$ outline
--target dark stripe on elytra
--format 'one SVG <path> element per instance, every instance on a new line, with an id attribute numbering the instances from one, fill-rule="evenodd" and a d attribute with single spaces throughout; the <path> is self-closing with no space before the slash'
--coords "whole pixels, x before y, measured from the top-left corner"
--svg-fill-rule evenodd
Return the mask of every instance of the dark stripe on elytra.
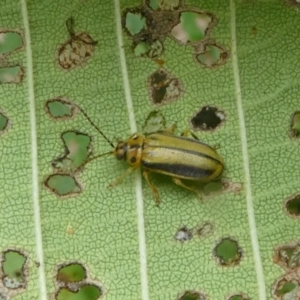
<path id="1" fill-rule="evenodd" d="M 199 140 L 193 139 L 195 138 L 190 138 L 182 136 L 175 136 L 167 133 L 161 132 L 157 134 L 161 135 L 171 137 L 173 138 L 182 140 L 192 142 L 197 144 L 204 145 L 210 147 L 208 144 L 204 143 Z M 155 140 L 157 140 L 156 138 Z"/>
<path id="2" fill-rule="evenodd" d="M 152 146 L 147 145 L 147 148 L 151 148 L 151 147 L 155 148 L 159 148 L 171 150 L 176 150 L 178 152 L 183 152 L 194 155 L 200 157 L 202 157 L 210 159 L 216 162 L 221 164 L 221 162 L 219 160 L 208 155 L 191 150 L 178 148 L 175 147 L 161 146 L 158 145 Z"/>
<path id="3" fill-rule="evenodd" d="M 154 171 L 161 171 L 171 173 L 175 175 L 183 176 L 186 177 L 190 177 L 198 179 L 200 179 L 204 177 L 212 175 L 214 172 L 214 170 L 197 168 L 198 167 L 192 166 L 188 166 L 181 164 L 171 164 L 151 163 L 143 161 L 142 165 L 147 168 Z"/>

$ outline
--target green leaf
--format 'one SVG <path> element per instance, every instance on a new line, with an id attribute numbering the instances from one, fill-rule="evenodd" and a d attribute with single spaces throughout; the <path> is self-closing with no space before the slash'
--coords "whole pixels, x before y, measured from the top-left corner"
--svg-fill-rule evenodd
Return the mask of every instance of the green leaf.
<path id="1" fill-rule="evenodd" d="M 300 100 L 299 70 L 300 26 L 297 1 L 133 1 L 89 1 L 3 0 L 0 11 L 0 122 L 1 172 L 0 179 L 1 261 L 0 299 L 120 299 L 124 300 L 143 299 L 295 299 L 299 293 L 299 207 L 300 157 L 299 122 Z M 202 201 L 194 193 L 176 185 L 167 176 L 150 174 L 162 200 L 159 208 L 155 205 L 153 192 L 138 170 L 127 176 L 113 188 L 107 187 L 127 170 L 129 165 L 114 158 L 111 146 L 137 132 L 150 132 L 172 128 L 177 125 L 176 135 L 191 129 L 200 140 L 214 147 L 224 160 L 225 168 L 220 181 L 204 185 Z"/>

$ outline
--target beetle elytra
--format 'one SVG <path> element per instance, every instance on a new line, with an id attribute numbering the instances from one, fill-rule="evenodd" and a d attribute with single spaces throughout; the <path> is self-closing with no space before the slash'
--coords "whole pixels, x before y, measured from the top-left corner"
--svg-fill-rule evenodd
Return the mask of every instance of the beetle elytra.
<path id="1" fill-rule="evenodd" d="M 158 173 L 170 176 L 177 185 L 197 193 L 199 192 L 196 187 L 187 185 L 181 180 L 206 183 L 220 177 L 224 168 L 224 163 L 222 157 L 218 154 L 214 148 L 198 140 L 196 136 L 192 134 L 192 138 L 187 137 L 188 133 L 187 131 L 180 136 L 175 136 L 173 133 L 176 127 L 175 125 L 168 129 L 163 131 L 151 133 L 145 136 L 138 133 L 132 135 L 124 141 L 119 141 L 116 146 L 110 141 L 81 108 L 77 106 L 93 127 L 98 131 L 114 150 L 109 152 L 94 156 L 88 159 L 80 168 L 93 160 L 105 155 L 112 154 L 120 161 L 126 161 L 129 165 L 127 170 L 113 182 L 108 187 L 113 187 L 120 183 L 125 177 L 139 167 L 143 169 L 143 175 L 154 194 L 156 204 L 160 204 L 160 198 L 157 189 L 149 177 L 149 173 Z"/>

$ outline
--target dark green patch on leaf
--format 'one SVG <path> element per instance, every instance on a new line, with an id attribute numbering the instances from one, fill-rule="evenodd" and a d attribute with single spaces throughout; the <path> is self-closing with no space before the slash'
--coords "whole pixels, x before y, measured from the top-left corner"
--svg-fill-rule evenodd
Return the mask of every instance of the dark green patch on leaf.
<path id="1" fill-rule="evenodd" d="M 285 282 L 280 289 L 277 290 L 276 293 L 279 297 L 280 296 L 287 294 L 291 292 L 296 288 L 296 284 L 292 282 Z"/>
<path id="2" fill-rule="evenodd" d="M 215 255 L 219 260 L 220 264 L 226 266 L 232 266 L 237 265 L 240 261 L 242 253 L 241 249 L 238 244 L 237 242 L 230 238 L 223 238 L 218 244 L 215 248 L 214 251 Z"/>
<path id="3" fill-rule="evenodd" d="M 58 119 L 68 117 L 72 117 L 74 112 L 75 107 L 71 105 L 72 104 L 65 101 L 58 99 L 54 99 L 56 100 L 51 100 L 47 101 L 46 106 L 46 108 L 48 112 L 53 118 L 57 118 Z"/>
<path id="4" fill-rule="evenodd" d="M 293 116 L 292 119 L 291 130 L 292 128 L 292 133 L 295 137 L 299 137 L 300 135 L 300 112 L 296 112 Z"/>
<path id="5" fill-rule="evenodd" d="M 58 270 L 57 275 L 57 280 L 66 283 L 79 282 L 86 279 L 86 269 L 81 264 L 77 263 L 73 263 L 63 266 Z"/>
<path id="6" fill-rule="evenodd" d="M 61 134 L 61 138 L 63 141 L 65 149 L 65 154 L 61 157 L 56 159 L 52 162 L 52 166 L 57 169 L 64 172 L 71 172 L 75 170 L 81 166 L 87 159 L 91 151 L 90 152 L 91 137 L 84 133 L 79 132 L 75 131 L 68 131 Z"/>
<path id="7" fill-rule="evenodd" d="M 7 251 L 3 253 L 3 257 L 2 270 L 4 275 L 3 278 L 4 285 L 8 288 L 12 288 L 13 289 L 21 287 L 23 287 L 25 283 L 24 266 L 27 259 L 22 253 L 14 250 L 7 250 Z"/>
<path id="8" fill-rule="evenodd" d="M 0 67 L 0 83 L 18 83 L 22 81 L 24 77 L 24 71 L 22 67 L 18 65 L 14 66 Z"/>
<path id="9" fill-rule="evenodd" d="M 102 295 L 102 291 L 98 286 L 92 285 L 83 285 L 77 290 L 79 291 L 74 292 L 66 288 L 61 288 L 58 292 L 55 298 L 57 300 L 97 300 Z"/>
<path id="10" fill-rule="evenodd" d="M 8 124 L 8 118 L 4 115 L 1 113 L 0 114 L 0 131 L 4 131 L 6 128 Z"/>
<path id="11" fill-rule="evenodd" d="M 55 174 L 51 175 L 46 179 L 45 184 L 50 190 L 59 196 L 63 196 L 67 195 L 76 194 L 81 192 L 81 189 L 75 178 L 70 175 L 66 174 Z"/>
<path id="12" fill-rule="evenodd" d="M 0 32 L 0 56 L 15 51 L 23 46 L 23 41 L 21 36 L 20 33 L 11 31 L 7 31 L 5 32 Z"/>

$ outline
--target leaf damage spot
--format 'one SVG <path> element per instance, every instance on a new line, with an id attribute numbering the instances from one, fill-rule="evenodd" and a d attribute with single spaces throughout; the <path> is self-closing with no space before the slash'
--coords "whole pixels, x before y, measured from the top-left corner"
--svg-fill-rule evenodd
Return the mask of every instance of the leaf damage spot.
<path id="1" fill-rule="evenodd" d="M 19 83 L 23 81 L 25 75 L 25 71 L 23 67 L 19 64 L 14 64 L 7 62 L 7 57 L 15 52 L 19 50 L 24 50 L 24 45 L 23 38 L 21 33 L 15 30 L 2 30 L 0 33 L 0 83 Z"/>
<path id="2" fill-rule="evenodd" d="M 144 134 L 147 135 L 153 132 L 164 131 L 166 128 L 166 121 L 164 116 L 161 111 L 155 110 L 150 113 L 149 114 L 146 119 L 145 122 L 143 129 Z"/>
<path id="3" fill-rule="evenodd" d="M 192 117 L 191 122 L 192 125 L 194 130 L 198 130 L 209 131 L 215 130 L 216 128 L 221 126 L 221 124 L 225 121 L 226 117 L 225 113 L 217 108 L 217 107 L 208 106 L 204 106 Z"/>
<path id="4" fill-rule="evenodd" d="M 2 30 L 4 31 L 0 31 L 0 59 L 2 59 L 7 55 L 15 52 L 16 51 L 21 50 L 24 46 L 23 39 L 21 33 L 17 31 L 11 30 Z"/>
<path id="5" fill-rule="evenodd" d="M 197 291 L 185 291 L 182 295 L 178 297 L 178 300 L 206 300 L 208 299 L 206 295 L 204 293 Z"/>
<path id="6" fill-rule="evenodd" d="M 196 8 L 185 6 L 184 1 L 155 0 L 147 1 L 142 5 L 130 8 L 124 10 L 122 16 L 122 26 L 127 35 L 131 38 L 133 51 L 136 56 L 147 57 L 151 59 L 156 59 L 162 55 L 164 51 L 164 43 L 167 36 L 181 45 L 189 45 L 195 48 L 195 61 L 200 65 L 206 67 L 213 67 L 222 65 L 226 63 L 229 56 L 229 53 L 224 46 L 216 42 L 210 36 L 212 29 L 216 26 L 217 22 L 215 15 L 209 12 Z"/>
<path id="7" fill-rule="evenodd" d="M 236 294 L 232 295 L 225 299 L 230 300 L 250 300 L 250 298 L 244 294 Z"/>
<path id="8" fill-rule="evenodd" d="M 187 227 L 183 227 L 181 228 L 176 232 L 175 237 L 174 235 L 175 240 L 182 242 L 185 242 L 191 240 L 193 236 L 191 229 L 190 231 Z"/>
<path id="9" fill-rule="evenodd" d="M 300 243 L 298 240 L 297 242 L 293 242 L 283 245 L 278 246 L 275 248 L 275 252 L 273 258 L 273 262 L 277 264 L 287 271 L 292 271 L 290 270 L 298 269 L 300 265 Z"/>
<path id="10" fill-rule="evenodd" d="M 184 11 L 180 13 L 180 21 L 177 25 L 172 28 L 171 32 L 171 36 L 182 44 L 186 44 L 196 42 L 200 42 L 205 39 L 207 32 L 211 30 L 215 25 L 216 22 L 213 15 L 207 12 L 198 11 L 198 10 L 194 11 L 190 10 L 191 11 Z"/>
<path id="11" fill-rule="evenodd" d="M 76 195 L 82 191 L 82 188 L 77 181 L 75 177 L 79 172 L 81 172 L 85 165 L 101 156 L 114 153 L 112 151 L 91 157 L 92 153 L 91 144 L 93 139 L 88 134 L 74 130 L 62 132 L 61 136 L 64 146 L 64 154 L 52 161 L 52 167 L 55 169 L 53 174 L 48 176 L 44 181 L 44 186 L 60 197 L 63 197 L 72 195 Z M 78 110 L 89 123 L 95 129 L 108 141 L 113 148 L 115 147 L 109 139 L 103 135 L 102 131 L 99 128 L 79 106 L 69 101 L 59 98 L 46 101 L 45 108 L 46 111 L 53 120 L 62 120 L 72 118 Z"/>
<path id="12" fill-rule="evenodd" d="M 25 71 L 23 67 L 19 65 L 12 65 L 10 66 L 0 66 L 0 83 L 19 83 L 23 81 L 25 73 Z"/>
<path id="13" fill-rule="evenodd" d="M 66 284 L 69 283 L 79 282 L 87 279 L 87 272 L 85 268 L 82 264 L 75 262 L 72 263 L 70 263 L 63 265 L 60 266 L 57 272 L 56 280 L 59 282 Z"/>
<path id="14" fill-rule="evenodd" d="M 210 39 L 208 39 L 202 43 L 195 46 L 196 51 L 195 52 L 195 59 L 197 63 L 206 68 L 218 67 L 226 63 L 229 57 L 229 53 L 224 46 L 217 44 L 214 40 Z"/>
<path id="15" fill-rule="evenodd" d="M 12 249 L 7 249 L 9 250 L 4 251 L 2 255 L 2 281 L 3 287 L 9 290 L 14 290 L 18 293 L 26 288 L 28 279 L 28 271 L 26 266 L 27 260 L 27 256 L 20 251 Z"/>
<path id="16" fill-rule="evenodd" d="M 275 282 L 272 289 L 272 298 L 276 300 L 291 299 L 300 299 L 300 275 L 299 268 L 295 270 L 287 273 L 283 276 L 275 281 Z"/>
<path id="17" fill-rule="evenodd" d="M 214 230 L 214 225 L 212 223 L 208 222 L 204 222 L 195 229 L 195 234 L 199 237 L 206 237 L 212 234 Z"/>
<path id="18" fill-rule="evenodd" d="M 231 238 L 227 237 L 226 238 L 222 238 L 215 247 L 213 252 L 218 261 L 221 266 L 232 267 L 237 265 L 240 263 L 242 255 L 242 250 L 238 243 L 238 242 Z"/>
<path id="19" fill-rule="evenodd" d="M 146 5 L 150 8 L 157 11 L 158 10 L 168 10 L 170 11 L 178 9 L 184 4 L 182 0 L 146 0 Z"/>
<path id="20" fill-rule="evenodd" d="M 53 174 L 49 176 L 48 176 L 44 183 L 47 188 L 58 196 L 60 197 L 65 196 L 70 196 L 79 194 L 82 190 L 81 186 L 79 184 L 73 176 L 68 174 Z"/>
<path id="21" fill-rule="evenodd" d="M 72 262 L 59 265 L 56 276 L 56 279 L 58 287 L 55 297 L 56 300 L 62 300 L 66 299 L 73 300 L 79 299 L 84 300 L 97 300 L 101 299 L 104 294 L 104 290 L 102 284 L 96 282 L 90 279 L 87 271 L 83 264 L 76 262 Z"/>
<path id="22" fill-rule="evenodd" d="M 288 198 L 285 202 L 284 206 L 287 213 L 292 217 L 299 217 L 300 215 L 300 193 L 297 194 L 292 196 Z"/>
<path id="23" fill-rule="evenodd" d="M 60 98 L 56 98 L 58 99 L 53 99 L 46 101 L 45 108 L 46 112 L 54 119 L 68 119 L 74 117 L 77 111 L 77 107 L 70 102 L 71 101 L 64 100 Z"/>
<path id="24" fill-rule="evenodd" d="M 201 224 L 189 229 L 188 227 L 184 226 L 180 227 L 175 234 L 174 239 L 181 242 L 185 242 L 191 240 L 194 236 L 203 237 L 207 237 L 213 233 L 214 227 L 212 223 L 206 221 L 206 222 L 201 223 Z"/>
<path id="25" fill-rule="evenodd" d="M 291 137 L 299 138 L 300 136 L 300 111 L 298 111 L 294 113 L 291 119 L 290 132 Z"/>
<path id="26" fill-rule="evenodd" d="M 7 128 L 9 123 L 9 119 L 5 116 L 5 114 L 0 111 L 0 136 Z"/>
<path id="27" fill-rule="evenodd" d="M 60 288 L 57 293 L 55 297 L 56 300 L 66 300 L 64 299 L 73 300 L 78 300 L 76 299 L 85 300 L 99 300 L 102 294 L 101 290 L 98 286 L 90 284 L 83 284 L 73 291 L 72 289 L 68 288 Z"/>
<path id="28" fill-rule="evenodd" d="M 88 33 L 84 32 L 79 33 L 75 33 L 74 28 L 74 20 L 71 16 L 66 22 L 66 25 L 70 38 L 63 44 L 58 48 L 57 54 L 58 58 L 58 62 L 62 69 L 67 70 L 80 66 L 84 66 L 94 53 L 97 42 L 93 40 L 91 36 Z"/>
<path id="29" fill-rule="evenodd" d="M 61 138 L 63 142 L 65 151 L 64 155 L 56 159 L 52 162 L 52 166 L 59 172 L 75 173 L 80 170 L 80 168 L 88 158 L 92 152 L 90 147 L 91 143 L 91 137 L 84 133 L 76 131 L 67 131 L 61 134 Z"/>
<path id="30" fill-rule="evenodd" d="M 163 68 L 160 68 L 150 76 L 149 81 L 149 95 L 151 100 L 154 105 L 160 105 L 172 102 L 178 99 L 182 96 L 183 92 L 183 86 L 180 80 L 174 77 Z"/>

